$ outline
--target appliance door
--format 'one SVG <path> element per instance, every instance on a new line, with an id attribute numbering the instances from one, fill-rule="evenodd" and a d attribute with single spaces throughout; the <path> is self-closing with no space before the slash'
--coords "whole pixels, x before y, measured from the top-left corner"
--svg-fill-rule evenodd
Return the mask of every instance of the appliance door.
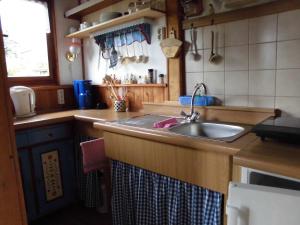
<path id="1" fill-rule="evenodd" d="M 230 183 L 229 188 L 229 195 L 226 208 L 227 220 L 228 218 L 227 224 L 230 225 L 300 225 L 300 191 L 263 186 L 237 183 Z"/>

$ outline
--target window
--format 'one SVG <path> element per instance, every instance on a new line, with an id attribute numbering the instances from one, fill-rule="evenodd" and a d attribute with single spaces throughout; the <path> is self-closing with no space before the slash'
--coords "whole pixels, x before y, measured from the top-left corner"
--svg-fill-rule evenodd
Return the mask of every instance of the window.
<path id="1" fill-rule="evenodd" d="M 4 42 L 8 75 L 9 82 L 13 84 L 37 84 L 56 83 L 55 58 L 55 53 L 53 32 L 54 28 L 51 13 L 52 6 L 50 0 L 0 0 L 0 13 L 4 37 Z"/>

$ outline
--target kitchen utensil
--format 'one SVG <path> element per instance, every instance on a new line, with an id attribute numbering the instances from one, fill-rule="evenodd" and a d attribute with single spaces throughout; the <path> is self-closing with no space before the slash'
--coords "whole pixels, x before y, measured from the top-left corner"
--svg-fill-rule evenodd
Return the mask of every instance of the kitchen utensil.
<path id="1" fill-rule="evenodd" d="M 119 99 L 115 91 L 113 86 L 112 85 L 114 82 L 111 76 L 105 75 L 105 78 L 104 78 L 108 84 L 111 88 L 111 91 L 115 99 L 118 100 Z"/>
<path id="2" fill-rule="evenodd" d="M 140 31 L 140 40 L 139 41 L 141 49 L 141 55 L 138 56 L 136 60 L 137 63 L 140 63 L 144 61 L 144 55 L 142 41 L 142 34 Z"/>
<path id="3" fill-rule="evenodd" d="M 120 12 L 102 12 L 100 15 L 99 22 L 102 23 L 103 23 L 110 20 L 117 18 L 122 16 L 122 13 Z"/>
<path id="4" fill-rule="evenodd" d="M 193 24 L 190 29 L 190 33 L 191 45 L 191 53 L 194 58 L 196 54 L 196 50 L 195 52 L 194 47 L 197 47 L 195 46 L 194 33 L 194 29 Z"/>
<path id="5" fill-rule="evenodd" d="M 130 61 L 132 62 L 136 62 L 137 60 L 137 58 L 135 50 L 135 46 L 134 42 L 133 31 L 131 31 L 132 42 L 133 52 L 133 56 L 130 57 Z"/>
<path id="6" fill-rule="evenodd" d="M 160 45 L 162 49 L 163 52 L 167 58 L 176 58 L 180 51 L 181 47 L 183 43 L 183 42 L 177 39 L 176 40 L 175 34 L 175 30 L 173 29 L 170 31 L 169 38 L 166 39 L 161 41 Z"/>
<path id="7" fill-rule="evenodd" d="M 10 95 L 12 99 L 14 106 L 17 119 L 18 118 L 27 117 L 35 115 L 35 104 L 36 102 L 35 93 L 31 88 L 23 86 L 15 86 L 10 88 Z"/>
<path id="8" fill-rule="evenodd" d="M 123 58 L 122 47 L 121 36 L 119 33 L 119 40 L 120 44 L 119 45 L 117 41 L 116 44 L 118 51 L 118 62 L 121 62 Z"/>
<path id="9" fill-rule="evenodd" d="M 211 54 L 209 59 L 210 63 L 217 64 L 220 62 L 221 58 L 221 56 L 214 52 L 214 31 L 211 31 Z"/>
<path id="10" fill-rule="evenodd" d="M 110 54 L 110 68 L 114 68 L 117 65 L 118 61 L 118 53 L 115 48 L 115 39 L 113 35 L 112 40 L 112 50 Z"/>

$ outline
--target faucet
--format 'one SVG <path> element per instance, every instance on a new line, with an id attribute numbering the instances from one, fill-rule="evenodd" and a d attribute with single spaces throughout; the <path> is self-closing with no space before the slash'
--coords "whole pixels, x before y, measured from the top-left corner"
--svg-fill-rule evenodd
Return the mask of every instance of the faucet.
<path id="1" fill-rule="evenodd" d="M 197 83 L 194 88 L 194 89 L 191 100 L 190 110 L 190 114 L 186 114 L 183 110 L 181 113 L 181 115 L 185 117 L 185 122 L 197 122 L 195 121 L 199 120 L 200 116 L 199 112 L 195 111 L 194 106 L 194 100 L 197 92 L 202 86 L 204 89 L 205 95 L 207 92 L 206 85 L 203 83 Z"/>

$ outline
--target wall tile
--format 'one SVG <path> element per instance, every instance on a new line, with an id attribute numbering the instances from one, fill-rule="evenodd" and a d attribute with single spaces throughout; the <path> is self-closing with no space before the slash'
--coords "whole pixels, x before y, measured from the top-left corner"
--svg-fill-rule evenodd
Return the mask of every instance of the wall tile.
<path id="1" fill-rule="evenodd" d="M 248 106 L 248 96 L 244 96 L 230 95 L 226 95 L 225 98 L 225 105 L 228 106 L 244 106 L 244 107 Z"/>
<path id="2" fill-rule="evenodd" d="M 275 108 L 280 109 L 282 112 L 282 116 L 289 116 L 300 117 L 300 98 L 298 97 L 276 97 L 275 102 Z"/>
<path id="3" fill-rule="evenodd" d="M 210 95 L 224 95 L 224 72 L 205 72 L 204 75 L 204 82 L 207 86 L 209 96 Z"/>
<path id="4" fill-rule="evenodd" d="M 288 70 L 279 70 L 277 71 L 276 82 L 276 96 L 295 96 L 300 97 L 300 69 L 292 69 Z M 300 104 L 299 107 L 300 109 Z"/>
<path id="5" fill-rule="evenodd" d="M 203 37 L 204 49 L 211 49 L 211 40 L 212 36 L 211 31 L 214 31 L 215 33 L 214 38 L 214 42 L 215 48 L 224 47 L 225 37 L 225 25 L 223 24 L 218 24 L 220 25 L 208 26 L 203 28 Z"/>
<path id="6" fill-rule="evenodd" d="M 251 107 L 257 107 L 270 108 L 274 108 L 275 104 L 275 97 L 259 96 L 249 96 L 249 101 L 248 106 Z"/>
<path id="7" fill-rule="evenodd" d="M 249 43 L 252 44 L 257 43 L 272 42 L 276 41 L 277 33 L 277 15 L 268 15 L 270 16 L 266 16 L 254 18 L 249 20 Z"/>
<path id="8" fill-rule="evenodd" d="M 220 58 L 220 62 L 217 64 L 210 63 L 209 59 L 211 54 L 211 50 L 209 49 L 205 49 L 204 52 L 204 71 L 224 71 L 225 67 L 224 66 L 224 60 L 225 52 L 224 48 L 219 48 L 215 50 L 215 54 L 218 54 Z"/>
<path id="9" fill-rule="evenodd" d="M 187 73 L 186 76 L 186 93 L 187 95 L 191 95 L 193 92 L 194 88 L 197 83 L 199 83 L 203 82 L 203 73 Z"/>
<path id="10" fill-rule="evenodd" d="M 197 49 L 203 49 L 203 28 L 201 27 L 194 29 L 194 37 L 196 40 L 196 45 Z M 190 29 L 186 30 L 185 31 L 185 49 L 186 49 L 190 50 L 191 48 L 191 38 Z"/>
<path id="11" fill-rule="evenodd" d="M 300 28 L 299 24 L 300 18 L 300 10 L 293 10 L 295 11 L 290 11 L 282 13 L 279 14 L 278 19 L 278 40 L 280 41 L 284 40 L 288 40 L 300 38 Z"/>
<path id="12" fill-rule="evenodd" d="M 203 50 L 198 50 L 199 55 L 199 59 L 195 59 L 192 55 L 190 51 L 186 53 L 185 58 L 185 64 L 186 72 L 203 72 Z"/>
<path id="13" fill-rule="evenodd" d="M 242 21 L 238 21 L 227 23 L 225 25 L 225 46 L 232 46 L 243 45 L 248 44 L 248 20 L 240 20 Z"/>
<path id="14" fill-rule="evenodd" d="M 248 70 L 248 45 L 245 46 L 226 47 L 225 48 L 225 69 L 226 71 L 243 70 Z"/>
<path id="15" fill-rule="evenodd" d="M 225 95 L 248 95 L 248 71 L 232 71 L 230 72 L 225 72 Z"/>
<path id="16" fill-rule="evenodd" d="M 300 40 L 291 40 L 293 41 L 288 41 L 278 42 L 277 47 L 277 69 L 281 69 L 298 68 L 300 67 Z"/>
<path id="17" fill-rule="evenodd" d="M 249 74 L 249 94 L 252 95 L 270 96 L 274 96 L 275 94 L 276 71 L 274 70 L 263 70 L 259 71 L 250 71 Z"/>
<path id="18" fill-rule="evenodd" d="M 250 45 L 249 48 L 249 66 L 250 70 L 253 69 L 257 70 L 258 69 L 275 69 L 276 67 L 276 44 L 274 41 L 273 43 L 269 43 Z"/>

